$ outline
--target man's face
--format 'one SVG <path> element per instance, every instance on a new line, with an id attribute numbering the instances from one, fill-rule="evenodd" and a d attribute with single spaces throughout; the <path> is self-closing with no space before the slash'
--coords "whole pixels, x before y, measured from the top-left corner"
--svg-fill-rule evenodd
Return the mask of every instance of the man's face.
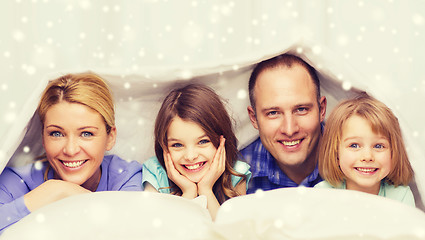
<path id="1" fill-rule="evenodd" d="M 306 167 L 310 168 L 315 166 L 315 156 L 316 146 L 320 137 L 320 122 L 324 120 L 326 109 L 326 97 L 321 97 L 320 102 L 321 107 L 320 110 L 317 100 L 315 86 L 307 71 L 299 65 L 295 65 L 290 68 L 281 68 L 267 69 L 258 75 L 256 84 L 254 88 L 255 110 L 250 107 L 248 109 L 251 121 L 254 127 L 259 130 L 260 137 L 263 144 L 276 160 L 281 169 L 284 167 Z"/>

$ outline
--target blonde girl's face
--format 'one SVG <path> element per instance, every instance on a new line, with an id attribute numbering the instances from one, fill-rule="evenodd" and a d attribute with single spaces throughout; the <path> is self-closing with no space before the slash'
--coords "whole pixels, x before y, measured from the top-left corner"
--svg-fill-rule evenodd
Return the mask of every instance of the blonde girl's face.
<path id="1" fill-rule="evenodd" d="M 57 178 L 83 186 L 90 190 L 97 185 L 100 178 L 100 166 L 103 160 L 105 151 L 109 150 L 114 146 L 115 142 L 116 131 L 114 127 L 108 135 L 105 124 L 103 119 L 99 113 L 84 105 L 76 103 L 71 103 L 63 101 L 50 107 L 46 113 L 43 131 L 43 145 L 45 149 L 47 159 L 54 171 Z"/>
<path id="2" fill-rule="evenodd" d="M 168 149 L 171 155 L 172 160 L 177 171 L 190 180 L 195 183 L 199 182 L 208 171 L 217 150 L 203 129 L 195 122 L 184 120 L 176 116 L 172 121 L 167 132 Z"/>
<path id="3" fill-rule="evenodd" d="M 339 165 L 346 178 L 346 188 L 374 194 L 378 194 L 379 192 L 381 180 L 385 178 L 390 172 L 392 168 L 391 153 L 390 144 L 387 138 L 372 131 L 371 124 L 365 119 L 357 115 L 353 115 L 345 122 L 342 128 L 342 135 L 338 153 Z"/>

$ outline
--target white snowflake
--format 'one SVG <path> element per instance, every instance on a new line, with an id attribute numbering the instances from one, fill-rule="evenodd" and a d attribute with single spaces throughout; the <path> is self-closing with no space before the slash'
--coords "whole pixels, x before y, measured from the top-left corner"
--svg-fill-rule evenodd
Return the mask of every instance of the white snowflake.
<path id="1" fill-rule="evenodd" d="M 41 170 L 43 167 L 43 163 L 40 161 L 36 161 L 34 164 L 34 168 L 37 170 Z"/>
<path id="2" fill-rule="evenodd" d="M 29 153 L 30 151 L 30 147 L 28 146 L 24 146 L 23 149 L 24 154 L 25 153 Z"/>
<path id="3" fill-rule="evenodd" d="M 244 89 L 239 89 L 237 93 L 237 98 L 242 100 L 247 98 L 248 95 L 246 90 Z"/>
<path id="4" fill-rule="evenodd" d="M 345 91 L 349 91 L 352 87 L 352 86 L 351 82 L 347 81 L 345 81 L 342 83 L 342 87 Z"/>
<path id="5" fill-rule="evenodd" d="M 262 189 L 257 189 L 254 195 L 255 195 L 255 197 L 259 198 L 263 198 L 265 193 L 264 192 Z"/>
<path id="6" fill-rule="evenodd" d="M 182 72 L 181 70 L 180 76 L 184 79 L 190 79 L 193 75 L 192 71 L 188 70 L 183 70 Z"/>
<path id="7" fill-rule="evenodd" d="M 274 226 L 279 229 L 283 227 L 284 226 L 284 222 L 280 219 L 276 219 L 274 222 Z"/>
<path id="8" fill-rule="evenodd" d="M 16 41 L 21 42 L 25 39 L 25 34 L 20 30 L 15 30 L 13 33 L 13 37 Z"/>
<path id="9" fill-rule="evenodd" d="M 412 20 L 415 25 L 419 25 L 419 26 L 423 24 L 424 23 L 424 19 L 422 15 L 418 14 L 414 14 L 412 17 Z"/>
<path id="10" fill-rule="evenodd" d="M 16 119 L 16 113 L 14 112 L 6 112 L 8 113 L 4 114 L 4 119 L 6 123 L 13 123 Z"/>
<path id="11" fill-rule="evenodd" d="M 102 11 L 106 13 L 109 12 L 110 9 L 109 6 L 103 6 Z"/>
<path id="12" fill-rule="evenodd" d="M 137 124 L 140 125 L 140 126 L 145 124 L 145 120 L 143 118 L 139 118 L 137 121 Z"/>
<path id="13" fill-rule="evenodd" d="M 158 228 L 160 228 L 162 225 L 162 220 L 158 218 L 154 218 L 152 221 L 152 223 L 153 227 Z"/>
<path id="14" fill-rule="evenodd" d="M 322 50 L 323 49 L 319 46 L 317 45 L 312 48 L 313 53 L 317 55 L 321 54 Z"/>
<path id="15" fill-rule="evenodd" d="M 301 47 L 297 47 L 296 50 L 297 53 L 300 54 L 303 52 L 303 48 Z"/>
<path id="16" fill-rule="evenodd" d="M 337 39 L 337 43 L 341 46 L 346 46 L 348 43 L 349 42 L 349 38 L 344 34 L 340 35 L 339 35 Z"/>

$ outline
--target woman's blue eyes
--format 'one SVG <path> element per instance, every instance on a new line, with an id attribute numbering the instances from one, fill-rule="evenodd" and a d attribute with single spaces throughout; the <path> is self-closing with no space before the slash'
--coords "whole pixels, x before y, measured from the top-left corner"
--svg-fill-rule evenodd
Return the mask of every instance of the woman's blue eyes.
<path id="1" fill-rule="evenodd" d="M 87 137 L 85 138 L 93 136 L 93 133 L 89 132 L 82 132 L 81 136 L 83 137 Z"/>
<path id="2" fill-rule="evenodd" d="M 56 137 L 64 137 L 64 134 L 58 131 L 53 131 L 49 133 L 49 136 Z M 81 135 L 81 137 L 88 138 L 88 137 L 92 137 L 94 134 L 91 132 L 82 132 Z"/>

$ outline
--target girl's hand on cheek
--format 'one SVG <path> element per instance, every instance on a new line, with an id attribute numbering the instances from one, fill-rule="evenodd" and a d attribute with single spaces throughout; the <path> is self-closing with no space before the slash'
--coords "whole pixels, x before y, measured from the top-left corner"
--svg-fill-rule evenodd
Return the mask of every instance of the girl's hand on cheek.
<path id="1" fill-rule="evenodd" d="M 189 198 L 187 199 L 192 199 L 198 196 L 197 187 L 195 183 L 194 183 L 184 176 L 175 168 L 174 163 L 172 160 L 171 155 L 169 152 L 164 151 L 163 155 L 168 177 L 171 180 L 182 190 L 182 197 Z"/>
<path id="2" fill-rule="evenodd" d="M 220 138 L 220 144 L 218 148 L 211 164 L 208 171 L 198 184 L 197 183 L 198 189 L 198 194 L 201 195 L 207 195 L 207 193 L 211 191 L 212 193 L 212 189 L 215 183 L 223 173 L 225 169 L 226 156 L 225 145 L 225 139 L 222 135 Z"/>

